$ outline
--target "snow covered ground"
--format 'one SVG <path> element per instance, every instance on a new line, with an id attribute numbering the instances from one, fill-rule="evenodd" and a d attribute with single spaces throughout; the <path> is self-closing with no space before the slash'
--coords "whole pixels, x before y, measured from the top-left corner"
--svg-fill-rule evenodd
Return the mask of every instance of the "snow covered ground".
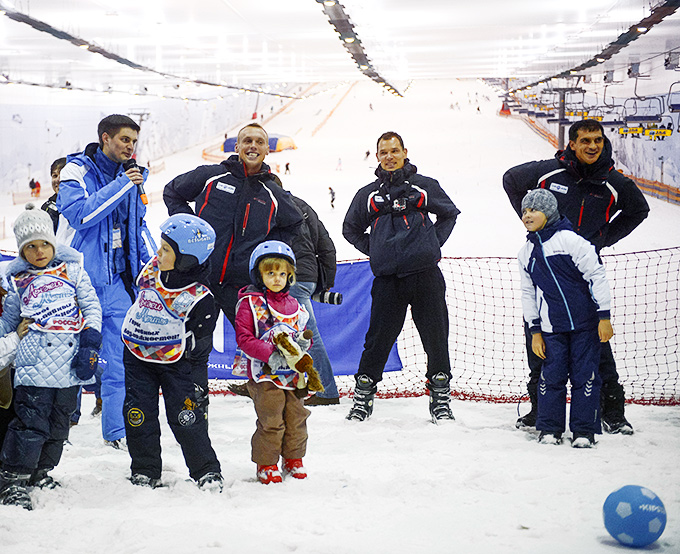
<path id="1" fill-rule="evenodd" d="M 666 532 L 649 551 L 680 553 L 680 476 L 678 472 L 680 407 L 629 406 L 627 414 L 637 431 L 632 437 L 602 435 L 596 449 L 583 451 L 537 444 L 534 435 L 514 429 L 517 406 L 453 401 L 457 421 L 436 427 L 428 421 L 427 398 L 377 399 L 373 417 L 361 424 L 344 420 L 350 401 L 344 397 L 340 406 L 314 408 L 309 421 L 308 480 L 264 487 L 255 481 L 249 441 L 255 426 L 255 412 L 247 399 L 215 395 L 210 402 L 210 433 L 226 479 L 222 495 L 204 493 L 191 484 L 180 452 L 167 426 L 163 424 L 164 488 L 153 491 L 129 484 L 129 456 L 102 445 L 98 421 L 85 416 L 73 430 L 62 460 L 52 474 L 64 484 L 59 490 L 34 492 L 34 512 L 0 506 L 0 552 L 61 553 L 289 552 L 304 553 L 505 553 L 603 553 L 624 551 L 605 531 L 600 510 L 608 494 L 626 484 L 644 485 L 659 494 L 669 514 Z M 475 82 L 414 83 L 403 100 L 386 94 L 370 82 L 344 86 L 290 106 L 285 112 L 263 122 L 269 132 L 293 135 L 299 149 L 270 155 L 266 161 L 280 173 L 285 186 L 314 206 L 333 237 L 341 260 L 361 256 L 341 236 L 342 218 L 357 188 L 371 181 L 375 164 L 375 141 L 382 132 L 393 129 L 403 135 L 410 158 L 422 174 L 437 178 L 463 213 L 443 253 L 448 256 L 515 256 L 524 240 L 524 231 L 500 186 L 503 172 L 514 164 L 551 157 L 555 151 L 519 120 L 496 117 L 499 103 L 491 90 Z M 629 252 L 680 245 L 679 208 L 651 198 L 652 213 L 639 229 L 608 252 Z M 162 186 L 176 175 L 200 165 L 202 149 L 219 143 L 221 136 L 214 141 L 165 159 L 165 170 L 150 177 L 146 189 L 153 200 L 147 221 L 155 236 L 166 215 L 161 199 Z M 0 198 L 0 216 L 5 216 L 7 233 L 20 208 Z M 328 186 L 338 193 L 334 211 L 329 204 Z M 85 395 L 83 413 L 90 413 L 94 399 Z M 0 248 L 16 249 L 11 233 Z M 286 162 L 290 162 L 291 175 L 282 174 Z"/>
<path id="2" fill-rule="evenodd" d="M 53 473 L 64 485 L 58 490 L 34 492 L 35 511 L 0 506 L 0 542 L 3 552 L 155 554 L 198 552 L 334 554 L 377 553 L 506 553 L 597 554 L 623 551 L 603 527 L 601 509 L 607 495 L 625 484 L 641 484 L 656 492 L 664 502 L 669 516 L 666 531 L 651 551 L 671 554 L 680 548 L 678 469 L 680 408 L 630 406 L 627 412 L 637 431 L 630 437 L 604 435 L 593 451 L 538 444 L 533 435 L 514 429 L 516 406 L 453 401 L 457 421 L 435 427 L 427 418 L 427 398 L 377 400 L 373 417 L 362 423 L 344 421 L 349 401 L 345 398 L 340 406 L 314 408 L 309 421 L 308 480 L 266 486 L 256 483 L 249 442 L 256 423 L 250 400 L 217 395 L 210 400 L 210 434 L 225 477 L 225 491 L 220 495 L 202 492 L 191 483 L 179 449 L 167 427 L 163 426 L 164 488 L 151 490 L 129 484 L 129 456 L 102 445 L 98 421 L 85 417 L 73 430 L 62 460 Z M 94 404 L 92 395 L 85 396 L 84 411 L 88 414 Z"/>

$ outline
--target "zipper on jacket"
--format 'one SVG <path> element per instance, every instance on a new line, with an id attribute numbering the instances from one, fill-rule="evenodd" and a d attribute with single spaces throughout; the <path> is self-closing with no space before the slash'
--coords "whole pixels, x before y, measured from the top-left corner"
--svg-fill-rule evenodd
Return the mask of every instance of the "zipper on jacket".
<path id="1" fill-rule="evenodd" d="M 246 206 L 244 217 L 242 225 L 242 229 L 241 233 L 243 237 L 245 234 L 246 229 L 248 220 L 250 206 L 249 202 Z"/>
<path id="2" fill-rule="evenodd" d="M 219 280 L 219 284 L 222 284 L 224 280 L 225 275 L 229 257 L 232 246 L 233 246 L 234 238 L 233 234 L 232 234 L 227 250 L 224 260 L 222 269 L 221 274 Z"/>
<path id="3" fill-rule="evenodd" d="M 538 239 L 541 247 L 541 252 L 547 267 L 549 270 L 551 275 L 562 298 L 570 323 L 571 331 L 575 330 L 572 316 L 565 296 L 553 271 L 547 259 L 543 246 L 543 242 L 541 239 L 540 235 L 536 234 Z"/>
<path id="4" fill-rule="evenodd" d="M 580 230 L 580 227 L 582 222 L 582 218 L 584 210 L 585 199 L 583 199 L 581 205 L 580 209 L 578 222 L 577 226 L 577 230 Z"/>

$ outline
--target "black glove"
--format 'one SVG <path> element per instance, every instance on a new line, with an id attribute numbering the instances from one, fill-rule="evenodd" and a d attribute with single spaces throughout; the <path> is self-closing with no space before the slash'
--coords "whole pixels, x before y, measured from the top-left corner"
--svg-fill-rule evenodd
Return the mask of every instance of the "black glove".
<path id="1" fill-rule="evenodd" d="M 98 363 L 98 355 L 102 342 L 102 336 L 100 332 L 93 328 L 87 327 L 80 332 L 80 344 L 79 349 L 73 359 L 71 367 L 75 372 L 76 376 L 81 380 L 88 380 L 94 376 Z"/>

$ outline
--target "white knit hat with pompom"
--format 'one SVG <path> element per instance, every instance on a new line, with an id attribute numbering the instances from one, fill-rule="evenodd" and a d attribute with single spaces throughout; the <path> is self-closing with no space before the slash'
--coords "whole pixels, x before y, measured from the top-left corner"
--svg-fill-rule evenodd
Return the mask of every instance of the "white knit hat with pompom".
<path id="1" fill-rule="evenodd" d="M 25 211 L 18 216 L 13 227 L 20 256 L 25 245 L 36 240 L 43 240 L 52 245 L 56 249 L 57 243 L 52 220 L 49 214 L 45 211 L 39 209 L 35 209 L 35 205 L 28 203 L 26 207 Z"/>

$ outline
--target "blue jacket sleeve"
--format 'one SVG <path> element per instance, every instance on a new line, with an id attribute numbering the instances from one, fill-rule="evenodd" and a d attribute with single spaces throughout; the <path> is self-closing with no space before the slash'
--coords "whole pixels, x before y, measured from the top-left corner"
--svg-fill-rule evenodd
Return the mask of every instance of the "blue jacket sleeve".
<path id="1" fill-rule="evenodd" d="M 100 302 L 96 292 L 86 271 L 83 267 L 81 262 L 79 265 L 79 272 L 76 284 L 76 291 L 78 302 L 80 306 L 85 320 L 86 326 L 101 331 L 102 327 L 102 310 Z"/>
<path id="2" fill-rule="evenodd" d="M 67 219 L 72 227 L 77 230 L 84 229 L 96 225 L 114 211 L 121 202 L 127 198 L 131 201 L 136 201 L 137 187 L 124 173 L 119 174 L 116 179 L 93 192 L 87 190 L 87 185 L 86 181 L 88 169 L 76 161 L 70 161 L 61 172 L 61 182 L 57 202 L 58 209 Z M 142 167 L 142 172 L 145 180 L 148 175 L 148 171 Z"/>
<path id="3" fill-rule="evenodd" d="M 21 310 L 19 295 L 14 291 L 9 291 L 4 303 L 2 316 L 0 316 L 0 335 L 4 335 L 11 332 L 16 331 L 17 327 L 22 319 L 20 314 Z"/>

